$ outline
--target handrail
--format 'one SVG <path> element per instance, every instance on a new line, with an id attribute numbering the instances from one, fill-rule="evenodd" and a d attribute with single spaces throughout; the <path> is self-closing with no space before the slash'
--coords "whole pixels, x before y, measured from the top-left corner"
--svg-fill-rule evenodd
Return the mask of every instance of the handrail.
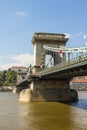
<path id="1" fill-rule="evenodd" d="M 49 68 L 45 68 L 45 69 L 39 72 L 38 73 L 39 76 L 47 74 L 49 72 L 55 71 L 57 69 L 58 70 L 65 69 L 67 67 L 71 67 L 69 66 L 75 65 L 79 63 L 83 63 L 82 62 L 87 60 L 87 53 L 84 54 L 78 57 L 71 60 L 64 61 L 61 63 L 55 65 Z"/>

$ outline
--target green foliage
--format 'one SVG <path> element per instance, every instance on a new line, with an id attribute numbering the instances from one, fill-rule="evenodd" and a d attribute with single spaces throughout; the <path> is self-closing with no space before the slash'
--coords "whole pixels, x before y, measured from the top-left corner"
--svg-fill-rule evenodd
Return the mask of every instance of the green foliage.
<path id="1" fill-rule="evenodd" d="M 6 86 L 10 85 L 8 86 L 12 85 L 15 85 L 17 78 L 17 72 L 14 71 L 10 69 L 7 71 L 6 78 L 4 85 Z"/>
<path id="2" fill-rule="evenodd" d="M 0 86 L 3 86 L 4 81 L 3 78 L 3 72 L 0 72 Z"/>

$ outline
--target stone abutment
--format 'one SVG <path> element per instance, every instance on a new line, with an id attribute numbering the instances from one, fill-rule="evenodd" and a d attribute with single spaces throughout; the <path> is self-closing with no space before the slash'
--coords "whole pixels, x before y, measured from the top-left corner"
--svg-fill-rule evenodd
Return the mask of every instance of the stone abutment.
<path id="1" fill-rule="evenodd" d="M 76 91 L 75 90 L 71 90 L 69 85 L 69 81 L 67 79 L 65 80 L 57 80 L 53 79 L 49 80 L 35 79 L 37 80 L 32 80 L 27 89 L 24 89 L 20 92 L 19 101 L 23 101 L 27 102 L 34 101 L 76 101 L 78 99 L 78 95 Z"/>

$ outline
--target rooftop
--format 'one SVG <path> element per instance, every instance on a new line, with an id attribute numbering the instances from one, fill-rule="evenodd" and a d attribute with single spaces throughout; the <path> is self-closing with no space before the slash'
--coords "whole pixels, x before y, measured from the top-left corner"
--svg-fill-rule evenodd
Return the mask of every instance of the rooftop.
<path id="1" fill-rule="evenodd" d="M 11 69 L 27 69 L 27 67 L 23 66 L 12 66 Z"/>

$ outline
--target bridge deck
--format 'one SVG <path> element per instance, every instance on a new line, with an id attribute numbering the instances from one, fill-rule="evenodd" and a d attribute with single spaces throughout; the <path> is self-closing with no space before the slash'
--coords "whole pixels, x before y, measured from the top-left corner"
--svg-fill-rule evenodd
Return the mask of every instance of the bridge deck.
<path id="1" fill-rule="evenodd" d="M 82 75 L 82 76 L 87 74 L 87 70 L 86 72 L 87 66 L 87 56 L 86 58 L 87 54 L 85 57 L 80 57 L 76 59 L 70 61 L 66 61 L 62 63 L 58 64 L 54 66 L 43 70 L 44 71 L 38 72 L 38 75 L 43 78 L 67 78 L 67 76 L 70 77 L 68 76 L 73 77 L 78 76 Z"/>

